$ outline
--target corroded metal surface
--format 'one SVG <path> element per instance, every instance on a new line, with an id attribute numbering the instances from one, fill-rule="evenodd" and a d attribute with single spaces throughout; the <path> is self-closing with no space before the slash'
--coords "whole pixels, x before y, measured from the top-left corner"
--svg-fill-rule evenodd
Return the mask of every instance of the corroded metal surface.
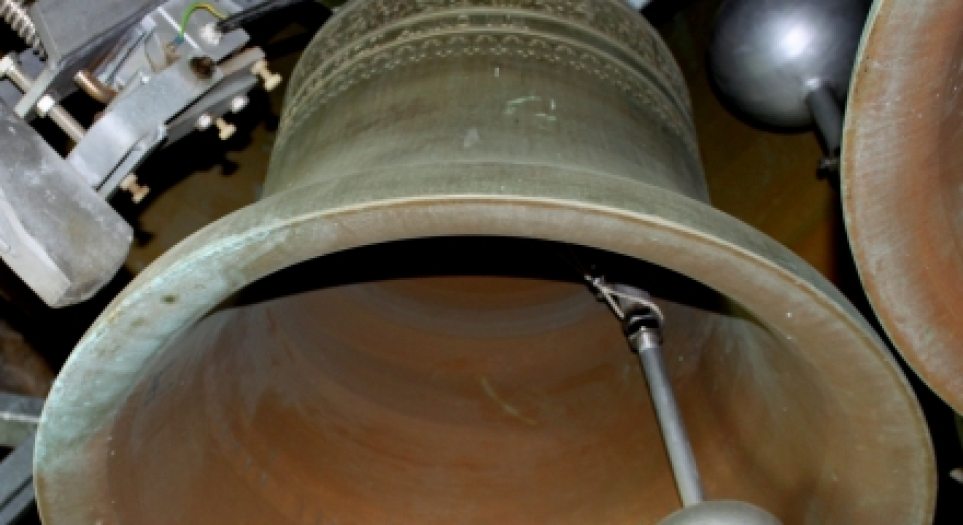
<path id="1" fill-rule="evenodd" d="M 931 388 L 958 411 L 963 411 L 963 203 L 963 68 L 963 49 L 959 29 L 963 16 L 963 3 L 932 0 L 880 0 L 874 8 L 858 61 L 845 133 L 843 177 L 845 210 L 849 235 L 864 286 L 885 329 L 906 360 Z"/>
<path id="2" fill-rule="evenodd" d="M 870 328 L 823 278 L 777 243 L 708 205 L 685 92 L 669 54 L 648 25 L 620 1 L 412 1 L 357 2 L 342 10 L 315 39 L 294 77 L 263 200 L 204 228 L 156 262 L 119 296 L 82 340 L 52 390 L 39 434 L 36 459 L 38 499 L 46 523 L 652 523 L 678 509 L 674 486 L 640 372 L 614 317 L 588 291 L 569 262 L 571 252 L 649 290 L 667 313 L 666 358 L 710 498 L 744 500 L 768 509 L 787 522 L 927 524 L 934 498 L 932 452 L 920 410 L 900 371 Z"/>

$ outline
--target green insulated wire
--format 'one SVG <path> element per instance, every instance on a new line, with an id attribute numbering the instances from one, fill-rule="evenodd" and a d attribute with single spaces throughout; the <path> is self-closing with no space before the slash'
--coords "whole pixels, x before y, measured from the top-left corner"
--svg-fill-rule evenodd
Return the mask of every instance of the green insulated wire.
<path id="1" fill-rule="evenodd" d="M 207 11 L 220 20 L 224 20 L 227 16 L 210 3 L 202 1 L 197 1 L 191 3 L 185 10 L 182 15 L 178 35 L 175 41 L 179 42 L 183 41 L 187 26 L 193 14 L 199 9 Z"/>

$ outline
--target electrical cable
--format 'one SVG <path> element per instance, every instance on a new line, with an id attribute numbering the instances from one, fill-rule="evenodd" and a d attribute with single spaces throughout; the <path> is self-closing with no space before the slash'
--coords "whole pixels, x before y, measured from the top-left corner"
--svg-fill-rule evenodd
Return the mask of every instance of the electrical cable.
<path id="1" fill-rule="evenodd" d="M 204 10 L 208 12 L 216 18 L 222 21 L 229 17 L 214 6 L 210 2 L 198 1 L 190 4 L 182 14 L 178 34 L 174 41 L 175 45 L 183 41 L 189 21 L 193 15 L 198 10 Z"/>
<path id="2" fill-rule="evenodd" d="M 218 30 L 224 33 L 237 29 L 253 21 L 266 15 L 285 8 L 307 1 L 308 0 L 268 0 L 254 7 L 234 14 L 220 21 L 217 26 Z"/>

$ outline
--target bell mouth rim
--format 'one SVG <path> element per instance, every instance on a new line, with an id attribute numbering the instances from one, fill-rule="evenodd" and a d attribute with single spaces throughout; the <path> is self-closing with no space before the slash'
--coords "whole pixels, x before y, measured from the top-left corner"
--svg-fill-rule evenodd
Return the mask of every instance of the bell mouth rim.
<path id="1" fill-rule="evenodd" d="M 143 371 L 173 337 L 203 317 L 233 293 L 256 280 L 309 259 L 362 246 L 400 240 L 451 235 L 477 235 L 531 238 L 593 247 L 663 266 L 705 285 L 743 307 L 775 334 L 783 335 L 826 372 L 829 383 L 847 384 L 842 378 L 860 377 L 849 389 L 863 391 L 847 410 L 855 415 L 869 410 L 880 428 L 903 428 L 901 432 L 873 438 L 887 441 L 867 448 L 887 448 L 900 455 L 906 487 L 894 483 L 894 493 L 913 493 L 914 514 L 906 523 L 929 523 L 935 508 L 936 484 L 935 457 L 923 414 L 907 380 L 874 331 L 830 284 L 804 261 L 765 235 L 706 204 L 667 190 L 624 179 L 600 179 L 586 187 L 584 173 L 559 171 L 526 174 L 540 177 L 539 183 L 511 193 L 504 190 L 504 173 L 468 173 L 470 183 L 431 186 L 442 171 L 419 168 L 405 184 L 398 184 L 398 173 L 368 173 L 363 183 L 330 180 L 281 192 L 226 216 L 184 240 L 152 264 L 115 299 L 79 342 L 52 388 L 38 428 L 34 466 L 39 512 L 46 523 L 111 521 L 105 466 L 109 440 L 106 431 Z M 845 371 L 827 367 L 831 363 L 846 363 Z"/>

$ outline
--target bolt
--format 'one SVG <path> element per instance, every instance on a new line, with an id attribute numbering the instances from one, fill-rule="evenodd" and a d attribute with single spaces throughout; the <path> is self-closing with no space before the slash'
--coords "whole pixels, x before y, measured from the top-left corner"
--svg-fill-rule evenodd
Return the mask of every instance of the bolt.
<path id="1" fill-rule="evenodd" d="M 215 62 L 208 56 L 192 57 L 189 62 L 190 67 L 197 77 L 203 79 L 210 79 L 213 75 L 216 68 Z"/>
<path id="2" fill-rule="evenodd" d="M 137 176 L 132 173 L 121 182 L 120 187 L 131 194 L 131 199 L 135 204 L 139 204 L 150 193 L 150 188 L 139 184 Z"/>
<path id="3" fill-rule="evenodd" d="M 41 97 L 36 106 L 37 113 L 42 117 L 46 117 L 52 108 L 57 104 L 55 100 L 49 95 L 45 95 Z"/>
<path id="4" fill-rule="evenodd" d="M 249 103 L 249 98 L 243 95 L 239 95 L 234 97 L 231 101 L 230 105 L 230 109 L 232 113 L 238 113 L 245 109 Z"/>
<path id="5" fill-rule="evenodd" d="M 205 131 L 210 128 L 214 121 L 213 117 L 210 114 L 204 113 L 198 119 L 194 127 L 199 131 Z"/>
<path id="6" fill-rule="evenodd" d="M 223 141 L 229 140 L 236 132 L 236 127 L 228 122 L 223 118 L 220 117 L 215 120 L 215 124 L 218 129 L 219 133 L 219 138 Z"/>
<path id="7" fill-rule="evenodd" d="M 262 79 L 264 89 L 269 92 L 272 91 L 279 86 L 283 79 L 281 75 L 270 71 L 267 61 L 263 59 L 261 59 L 254 64 L 251 69 L 252 73 L 257 75 Z"/>
<path id="8" fill-rule="evenodd" d="M 217 46 L 220 42 L 223 35 L 214 22 L 203 25 L 199 33 L 200 36 L 205 42 L 211 46 Z"/>
<path id="9" fill-rule="evenodd" d="M 10 53 L 0 58 L 0 79 L 6 77 L 7 73 L 11 70 L 16 67 L 17 63 L 16 59 L 13 53 Z"/>

